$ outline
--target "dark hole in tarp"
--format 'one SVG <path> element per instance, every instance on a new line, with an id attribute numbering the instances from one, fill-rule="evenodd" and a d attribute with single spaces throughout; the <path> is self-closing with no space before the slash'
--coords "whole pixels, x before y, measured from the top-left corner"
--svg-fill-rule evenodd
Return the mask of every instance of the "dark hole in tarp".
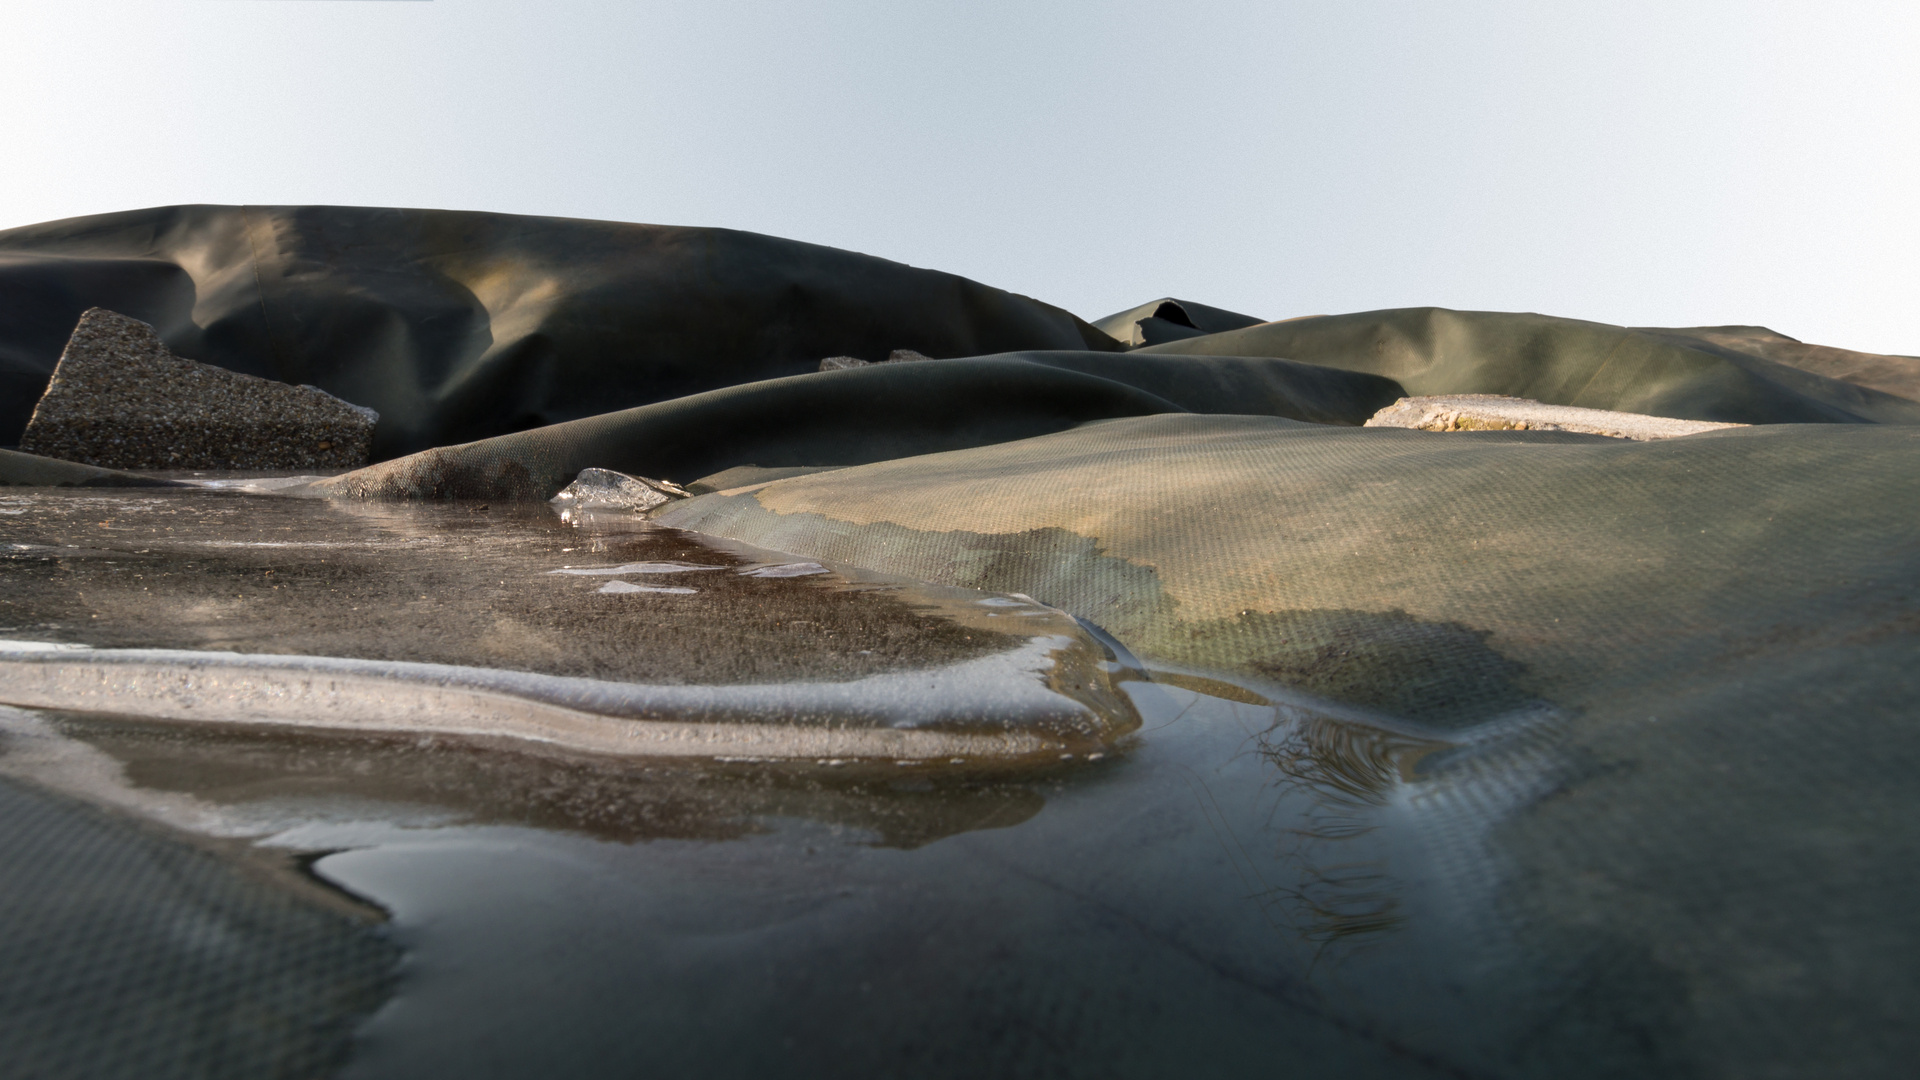
<path id="1" fill-rule="evenodd" d="M 1187 328 L 1199 329 L 1178 302 L 1171 300 L 1162 302 L 1155 310 L 1152 317 L 1168 321 Z"/>

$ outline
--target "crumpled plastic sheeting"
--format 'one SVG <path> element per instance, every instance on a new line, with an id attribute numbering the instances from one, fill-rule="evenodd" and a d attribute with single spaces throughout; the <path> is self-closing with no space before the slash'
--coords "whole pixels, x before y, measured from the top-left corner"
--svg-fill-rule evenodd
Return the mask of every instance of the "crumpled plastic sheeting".
<path id="1" fill-rule="evenodd" d="M 1261 324 L 1263 319 L 1168 296 L 1095 320 L 1093 325 L 1124 344 L 1136 346 L 1193 337 Z"/>
<path id="2" fill-rule="evenodd" d="M 82 311 L 96 305 L 151 323 L 175 354 L 244 373 L 316 387 L 382 414 L 373 449 L 375 460 L 756 380 L 812 371 L 822 357 L 843 354 L 878 360 L 903 347 L 941 358 L 1027 349 L 1119 349 L 1118 342 L 1058 308 L 955 276 L 836 249 L 742 232 L 468 212 L 351 207 L 174 206 L 50 222 L 0 233 L 0 444 L 15 443 Z"/>
<path id="3" fill-rule="evenodd" d="M 1141 352 L 1170 355 L 1284 356 L 1298 361 L 1381 375 L 1398 381 L 1410 396 L 1497 394 L 1565 405 L 1697 420 L 1752 424 L 1846 422 L 1920 423 L 1920 403 L 1897 394 L 1920 387 L 1920 360 L 1802 346 L 1756 328 L 1745 334 L 1699 330 L 1638 329 L 1539 315 L 1415 308 L 1285 320 L 1149 346 Z M 1851 383 L 1825 373 L 1868 379 Z"/>
<path id="4" fill-rule="evenodd" d="M 1896 395 L 1918 363 L 1825 350 L 1739 329 L 1641 330 L 1539 316 L 1409 309 L 1206 330 L 1151 311 L 1121 314 L 1179 338 L 1132 352 L 1058 310 L 941 275 L 745 234 L 421 212 L 188 208 L 63 223 L 0 235 L 0 273 L 27 290 L 0 332 L 16 375 L 58 352 L 60 304 L 80 309 L 121 288 L 185 356 L 260 365 L 399 417 L 382 452 L 441 448 L 322 482 L 307 493 L 370 498 L 547 498 L 586 466 L 707 484 L 654 520 L 821 560 L 1040 599 L 1098 624 L 1165 674 L 1319 710 L 1328 727 L 1419 744 L 1417 822 L 1462 928 L 1460 986 L 1532 995 L 1485 1013 L 1503 1024 L 1507 1061 L 1545 1047 L 1573 1055 L 1622 1034 L 1664 1075 L 1882 1075 L 1913 1056 L 1912 896 L 1920 889 L 1920 728 L 1911 722 L 1920 686 L 1920 402 Z M 1643 444 L 1547 432 L 1427 432 L 1349 427 L 1398 396 L 1467 393 L 1756 426 Z M 823 355 L 882 356 L 902 347 L 949 359 L 803 375 Z M 528 432 L 516 426 L 636 406 Z"/>
<path id="5" fill-rule="evenodd" d="M 331 1074 L 345 1059 L 352 1028 L 385 1000 L 400 950 L 375 923 L 327 908 L 218 855 L 72 800 L 0 778 L 0 864 L 8 868 L 0 892 L 0 1037 L 7 1075 L 24 1077 L 155 1078 L 304 1078 Z"/>
<path id="6" fill-rule="evenodd" d="M 766 381 L 457 446 L 438 448 L 316 482 L 300 493 L 334 497 L 408 499 L 548 499 L 586 468 L 595 467 L 678 482 L 746 463 L 770 466 L 862 463 L 939 449 L 972 446 L 1060 430 L 1087 419 L 1178 411 L 1177 406 L 1123 384 L 1013 361 L 977 360 L 944 364 L 880 365 Z"/>
<path id="7" fill-rule="evenodd" d="M 478 442 L 422 452 L 316 483 L 305 493 L 360 498 L 546 499 L 588 467 L 684 481 L 743 465 L 782 467 L 859 464 L 1013 440 L 1062 430 L 1093 420 L 1200 409 L 1211 412 L 1271 411 L 1296 418 L 1357 424 L 1398 396 L 1398 386 L 1377 376 L 1327 370 L 1278 359 L 1115 357 L 1083 352 L 1043 352 L 915 364 L 885 364 L 765 381 Z"/>
<path id="8" fill-rule="evenodd" d="M 1558 433 L 1353 430 L 1246 417 L 1159 416 L 1097 424 L 1026 441 L 783 479 L 740 495 L 710 494 L 663 508 L 659 522 L 955 585 L 1025 592 L 1100 624 L 1154 666 L 1216 672 L 1281 702 L 1306 693 L 1372 727 L 1432 741 L 1420 809 L 1436 860 L 1472 877 L 1449 886 L 1479 906 L 1485 938 L 1461 943 L 1483 968 L 1474 983 L 1577 987 L 1563 1010 L 1511 1045 L 1580 1044 L 1630 1021 L 1658 1034 L 1646 1050 L 1671 1074 L 1878 1074 L 1911 1051 L 1905 1020 L 1920 1003 L 1908 960 L 1920 870 L 1920 729 L 1912 721 L 1920 684 L 1920 429 L 1873 425 L 1774 425 L 1640 443 Z"/>
<path id="9" fill-rule="evenodd" d="M 1877 589 L 1920 582 L 1920 430 L 1894 426 L 1776 425 L 1643 444 L 1568 433 L 1418 431 L 1336 428 L 1263 418 L 1177 415 L 1110 421 L 1040 438 L 785 479 L 736 496 L 712 494 L 662 507 L 655 521 L 786 551 L 963 587 L 1027 593 L 1102 625 L 1141 655 L 1264 678 L 1416 721 L 1459 727 L 1538 698 L 1581 709 L 1652 679 L 1705 670 L 1749 637 L 1832 625 L 1862 632 L 1901 614 L 1897 591 L 1869 604 Z"/>
<path id="10" fill-rule="evenodd" d="M 139 473 L 103 468 L 4 449 L 0 449 L 0 485 L 91 487 L 110 488 L 171 486 L 181 486 L 177 482 Z"/>

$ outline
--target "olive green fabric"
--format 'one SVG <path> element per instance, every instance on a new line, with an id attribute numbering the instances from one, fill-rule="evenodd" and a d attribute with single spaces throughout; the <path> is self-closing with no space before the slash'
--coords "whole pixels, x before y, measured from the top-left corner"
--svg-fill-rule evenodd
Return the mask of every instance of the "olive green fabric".
<path id="1" fill-rule="evenodd" d="M 1920 400 L 1920 357 L 1868 353 L 1802 342 L 1764 327 L 1743 326 L 1679 328 L 1635 328 L 1637 332 L 1673 339 L 1683 346 L 1710 352 L 1758 358 L 1911 400 Z"/>
<path id="2" fill-rule="evenodd" d="M 689 480 L 738 466 L 785 468 L 857 464 L 1005 441 L 1062 430 L 1092 419 L 1181 411 L 1262 412 L 1295 418 L 1356 425 L 1401 394 L 1390 380 L 1268 358 L 1151 357 L 1083 352 L 1040 352 L 923 363 L 885 364 L 771 380 L 409 456 L 318 483 L 308 493 L 365 498 L 548 498 L 584 468 L 597 467 L 659 478 Z"/>
<path id="3" fill-rule="evenodd" d="M 290 889 L 291 868 L 272 875 L 159 829 L 7 778 L 0 778 L 0 865 L 6 869 L 0 896 L 0 1072 L 10 1077 L 154 1080 L 296 1080 L 333 1074 L 345 1062 L 353 1030 L 389 997 L 401 948 L 377 924 L 324 901 L 318 888 Z"/>
<path id="4" fill-rule="evenodd" d="M 46 371 L 80 308 L 99 303 L 154 322 L 183 355 L 322 387 L 383 411 L 382 452 L 414 454 L 307 486 L 304 494 L 343 498 L 545 499 L 589 466 L 701 484 L 652 521 L 801 556 L 949 585 L 1027 594 L 1091 621 L 1168 686 L 1202 686 L 1247 707 L 1246 752 L 1327 781 L 1389 822 L 1395 857 L 1430 868 L 1424 916 L 1460 939 L 1444 983 L 1480 1003 L 1511 1061 L 1560 1054 L 1574 1073 L 1631 1075 L 1586 1050 L 1635 1040 L 1662 1075 L 1888 1075 L 1920 998 L 1910 897 L 1920 888 L 1920 494 L 1920 403 L 1898 395 L 1920 363 L 1809 346 L 1754 328 L 1635 329 L 1535 315 L 1415 309 L 1268 322 L 1167 299 L 1101 321 L 1136 350 L 1052 307 L 944 275 L 748 234 L 411 211 L 175 208 L 0 233 L 0 280 L 25 300 L 0 314 L 0 357 L 17 375 Z M 1543 402 L 1757 425 L 1646 444 L 1554 432 L 1424 432 L 1354 426 L 1399 395 L 1505 393 Z M 897 347 L 948 358 L 808 374 L 825 354 L 880 358 Z M 63 464 L 0 454 L 0 477 L 38 476 L 57 477 Z M 1125 746 L 1106 783 L 1127 784 Z"/>
<path id="5" fill-rule="evenodd" d="M 944 449 L 983 445 L 1068 428 L 1089 419 L 1180 411 L 1178 406 L 1123 383 L 1014 359 L 982 358 L 938 363 L 884 364 L 759 382 L 473 443 L 431 450 L 316 482 L 299 493 L 332 497 L 412 499 L 545 499 L 556 493 L 585 468 L 596 467 L 673 480 L 693 479 L 737 465 L 782 466 L 856 464 Z"/>
<path id="6" fill-rule="evenodd" d="M 0 449 L 0 485 L 103 487 L 181 486 L 177 482 L 138 473 L 103 468 L 4 449 Z"/>
<path id="7" fill-rule="evenodd" d="M 1318 426 L 1268 418 L 1181 416 L 1100 422 L 1057 435 L 775 481 L 746 495 L 709 495 L 661 509 L 655 520 L 773 548 L 959 586 L 1027 593 L 1099 623 L 1143 656 L 1295 687 L 1409 720 L 1457 727 L 1539 700 L 1584 710 L 1618 691 L 1722 661 L 1731 643 L 1794 626 L 1852 625 L 1872 617 L 1853 600 L 1862 583 L 1920 578 L 1920 430 L 1901 426 L 1778 425 L 1646 443 L 1553 433 L 1445 433 Z"/>
<path id="8" fill-rule="evenodd" d="M 1156 344 L 1256 325 L 1266 320 L 1186 300 L 1166 297 L 1093 321 L 1093 326 L 1126 345 Z"/>
<path id="9" fill-rule="evenodd" d="M 178 355 L 279 381 L 311 384 L 381 413 L 373 454 L 378 459 L 812 369 L 822 357 L 847 354 L 875 361 L 902 347 L 942 358 L 1028 349 L 1119 349 L 1111 338 L 1056 307 L 954 276 L 859 254 L 743 232 L 467 212 L 345 207 L 175 206 L 60 221 L 0 231 L 0 444 L 15 444 L 81 312 L 96 305 L 150 322 Z"/>
<path id="10" fill-rule="evenodd" d="M 804 555 L 976 588 L 1025 592 L 1097 623 L 1174 682 L 1202 674 L 1346 729 L 1292 765 L 1398 815 L 1440 873 L 1447 917 L 1462 921 L 1457 981 L 1485 1000 L 1496 986 L 1548 987 L 1565 1005 L 1539 1029 L 1567 1047 L 1603 1042 L 1628 1006 L 1667 1075 L 1817 1075 L 1828 1069 L 1886 1076 L 1920 995 L 1909 961 L 1917 934 L 1908 899 L 1920 886 L 1920 724 L 1920 428 L 1872 425 L 1775 425 L 1642 443 L 1551 433 L 1448 433 L 1316 426 L 1268 418 L 1174 415 L 1109 421 L 1035 439 L 780 480 L 743 494 L 703 496 L 663 508 L 656 521 Z M 1536 1004 L 1517 999 L 1503 1015 L 1529 1016 Z M 1270 722 L 1250 713 L 1249 740 Z"/>
<path id="11" fill-rule="evenodd" d="M 684 489 L 693 494 L 704 494 L 760 484 L 774 480 L 834 470 L 848 466 L 787 466 L 765 467 L 754 465 L 742 465 L 731 467 L 687 483 Z"/>
<path id="12" fill-rule="evenodd" d="M 1191 412 L 1271 416 L 1329 424 L 1359 425 L 1406 393 L 1396 381 L 1378 376 L 1323 367 L 1279 358 L 1199 355 L 1161 356 L 1138 353 L 1115 354 L 1084 352 L 1030 352 L 1011 355 L 1025 361 L 1093 375 L 1139 388 Z"/>
<path id="13" fill-rule="evenodd" d="M 317 487 L 316 493 L 377 497 L 546 498 L 586 466 L 685 480 L 736 466 L 786 467 L 860 464 L 1035 435 L 1094 419 L 1177 411 L 1250 415 L 1354 425 L 1406 394 L 1502 393 L 1561 404 L 1737 423 L 1920 423 L 1920 403 L 1711 344 L 1681 337 L 1548 317 L 1418 310 L 1274 322 L 1129 352 L 1039 351 L 928 363 L 890 364 L 769 381 L 385 463 Z"/>
<path id="14" fill-rule="evenodd" d="M 1288 320 L 1149 346 L 1140 351 L 1158 354 L 1272 356 L 1392 377 L 1414 395 L 1481 393 L 1509 395 L 1551 403 L 1689 419 L 1753 424 L 1839 422 L 1920 423 L 1920 403 L 1863 385 L 1826 377 L 1767 357 L 1764 350 L 1728 335 L 1714 342 L 1696 332 L 1644 330 L 1538 315 L 1415 308 Z M 1877 358 L 1897 365 L 1900 358 Z"/>
<path id="15" fill-rule="evenodd" d="M 1268 358 L 1156 357 L 1080 352 L 1040 352 L 912 364 L 882 364 L 761 382 L 388 461 L 316 484 L 308 493 L 365 498 L 548 498 L 584 468 L 599 467 L 659 478 L 689 480 L 737 466 L 782 467 L 849 465 L 1006 441 L 1068 428 L 1089 420 L 1177 411 L 1260 412 L 1315 421 L 1358 424 L 1401 394 L 1391 380 Z"/>

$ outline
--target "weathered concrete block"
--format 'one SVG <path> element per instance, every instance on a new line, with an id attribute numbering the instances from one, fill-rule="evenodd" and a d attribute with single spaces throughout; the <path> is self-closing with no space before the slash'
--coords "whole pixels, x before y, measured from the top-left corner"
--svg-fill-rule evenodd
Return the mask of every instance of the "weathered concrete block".
<path id="1" fill-rule="evenodd" d="M 84 312 L 22 437 L 22 451 L 113 469 L 225 469 L 321 471 L 356 468 L 367 464 L 376 413 L 308 386 L 292 386 L 173 356 L 149 324 L 100 308 Z"/>
<path id="2" fill-rule="evenodd" d="M 1695 421 L 1588 408 L 1550 405 L 1533 400 L 1497 395 L 1453 395 L 1403 398 L 1378 412 L 1364 424 L 1370 427 L 1392 427 L 1439 431 L 1484 430 L 1532 430 L 1576 432 L 1642 441 L 1678 437 L 1706 431 L 1745 426 L 1741 424 Z"/>

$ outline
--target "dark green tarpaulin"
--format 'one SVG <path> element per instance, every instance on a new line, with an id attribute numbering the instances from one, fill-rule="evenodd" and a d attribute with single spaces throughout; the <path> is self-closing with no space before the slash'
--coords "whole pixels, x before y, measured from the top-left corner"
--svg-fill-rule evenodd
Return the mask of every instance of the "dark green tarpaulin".
<path id="1" fill-rule="evenodd" d="M 187 207 L 61 222 L 0 234 L 0 352 L 9 422 L 23 421 L 79 311 L 98 304 L 153 322 L 181 355 L 322 388 L 382 411 L 376 465 L 311 485 L 304 494 L 347 499 L 546 499 L 586 466 L 701 483 L 655 522 L 855 567 L 1036 598 L 1099 625 L 1173 686 L 1209 686 L 1299 735 L 1283 768 L 1305 769 L 1405 826 L 1393 835 L 1444 869 L 1428 899 L 1460 924 L 1464 962 L 1444 978 L 1490 1010 L 1484 1075 L 1892 1075 L 1911 1060 L 1920 808 L 1912 778 L 1920 763 L 1920 361 L 1803 344 L 1755 327 L 1638 329 L 1537 315 L 1409 309 L 1264 322 L 1182 300 L 1157 300 L 1090 324 L 1046 304 L 931 271 L 745 233 L 425 211 Z M 1357 426 L 1397 396 L 1472 393 L 1753 426 L 1646 444 L 1553 432 L 1422 432 Z M 878 360 L 903 347 L 941 359 L 814 372 L 830 354 Z M 10 457 L 0 467 L 20 483 L 64 467 Z"/>
<path id="2" fill-rule="evenodd" d="M 738 232 L 472 213 L 358 208 L 184 206 L 75 219 L 0 232 L 0 442 L 17 438 L 81 310 L 98 305 L 151 322 L 179 355 L 240 371 L 314 385 L 380 412 L 375 460 L 594 417 L 590 445 L 656 448 L 592 463 L 668 475 L 746 464 L 850 464 L 1034 435 L 1090 419 L 1178 409 L 1355 424 L 1399 394 L 1500 393 L 1564 404 L 1731 422 L 1920 422 L 1920 404 L 1887 392 L 1905 390 L 1920 363 L 1803 345 L 1756 328 L 1640 330 L 1534 315 L 1415 309 L 1271 322 L 1185 300 L 1159 299 L 1090 324 L 1052 306 L 956 277 L 833 249 Z M 830 354 L 878 360 L 903 347 L 942 359 L 1012 353 L 1053 373 L 974 363 L 967 371 L 913 367 L 819 384 L 795 380 L 741 393 L 739 387 L 810 373 Z M 571 468 L 576 429 L 556 429 L 548 436 L 502 443 L 497 452 L 523 458 L 537 445 L 556 468 Z M 703 397 L 615 420 L 606 414 L 726 390 L 726 403 Z M 536 491 L 443 488 L 491 498 Z M 461 450 L 465 470 L 494 449 Z"/>
<path id="3" fill-rule="evenodd" d="M 1268 418 L 1177 415 L 1108 421 L 1041 438 L 797 477 L 669 505 L 657 521 L 816 557 L 976 588 L 1025 592 L 1103 625 L 1156 669 L 1202 673 L 1376 734 L 1314 743 L 1303 769 L 1356 799 L 1408 810 L 1430 858 L 1462 868 L 1452 896 L 1495 880 L 1461 985 L 1553 986 L 1544 999 L 1512 1002 L 1506 1016 L 1570 1052 L 1642 1024 L 1642 1060 L 1516 1069 L 1513 1075 L 1894 1075 L 1906 1010 L 1920 1003 L 1909 957 L 1919 931 L 1908 900 L 1920 886 L 1920 714 L 1920 428 L 1882 425 L 1767 425 L 1647 443 L 1541 432 L 1434 432 L 1326 427 Z M 1495 1057 L 1531 1052 L 1523 1038 Z"/>
<path id="4" fill-rule="evenodd" d="M 746 464 L 767 467 L 850 465 L 1001 442 L 1064 430 L 1091 420 L 1174 412 L 1255 413 L 1334 424 L 1358 424 L 1400 394 L 1392 380 L 1267 358 L 1156 357 L 1078 352 L 1049 352 L 871 366 L 763 381 L 468 444 L 426 451 L 321 482 L 315 492 L 365 498 L 548 498 L 584 468 L 598 467 L 683 481 Z"/>
<path id="5" fill-rule="evenodd" d="M 1699 420 L 1751 423 L 1869 422 L 1920 423 L 1920 404 L 1874 387 L 1823 376 L 1792 364 L 1820 359 L 1767 338 L 1701 331 L 1636 329 L 1533 314 L 1486 313 L 1417 308 L 1286 320 L 1148 346 L 1142 351 L 1160 354 L 1276 356 L 1396 379 L 1410 395 L 1501 394 L 1559 404 Z M 1920 359 L 1875 358 L 1907 372 L 1920 371 Z M 1895 377 L 1887 383 L 1902 389 L 1906 382 Z"/>
<path id="6" fill-rule="evenodd" d="M 0 448 L 0 485 L 95 487 L 111 488 L 124 487 L 175 486 L 176 482 L 143 474 L 104 468 L 47 458 Z"/>
<path id="7" fill-rule="evenodd" d="M 1157 300 L 1096 320 L 1093 325 L 1124 345 L 1135 346 L 1184 339 L 1256 325 L 1265 321 L 1256 317 L 1170 297 Z"/>
<path id="8" fill-rule="evenodd" d="M 149 322 L 179 355 L 250 374 L 316 386 L 382 413 L 374 456 L 386 457 L 813 369 L 823 357 L 842 354 L 879 361 L 898 348 L 946 358 L 1027 349 L 1116 349 L 1112 339 L 1056 307 L 947 274 L 844 251 L 743 232 L 444 211 L 333 207 L 180 206 L 80 218 L 0 232 L 0 444 L 15 443 L 81 311 L 97 305 Z"/>

